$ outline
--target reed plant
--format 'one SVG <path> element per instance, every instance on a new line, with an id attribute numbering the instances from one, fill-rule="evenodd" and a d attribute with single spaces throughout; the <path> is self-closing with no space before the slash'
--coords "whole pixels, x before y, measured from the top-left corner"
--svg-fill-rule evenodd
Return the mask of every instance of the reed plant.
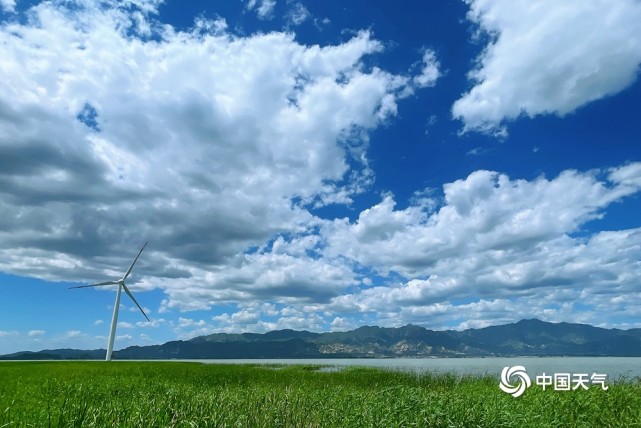
<path id="1" fill-rule="evenodd" d="M 331 372 L 316 366 L 215 365 L 177 362 L 10 362 L 0 363 L 0 427 L 347 427 L 496 427 L 641 426 L 641 382 L 633 381 L 611 384 L 607 392 L 593 386 L 589 390 L 557 391 L 531 387 L 518 399 L 499 390 L 497 377 L 462 377 L 452 374 L 423 374 L 367 368 L 351 367 Z"/>

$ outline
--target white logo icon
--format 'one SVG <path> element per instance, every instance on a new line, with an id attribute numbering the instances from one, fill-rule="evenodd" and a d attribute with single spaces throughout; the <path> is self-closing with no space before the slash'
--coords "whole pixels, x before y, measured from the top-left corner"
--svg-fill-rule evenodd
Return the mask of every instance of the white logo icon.
<path id="1" fill-rule="evenodd" d="M 531 380 L 526 371 L 524 366 L 515 366 L 511 367 L 504 367 L 501 373 L 500 385 L 500 389 L 516 398 L 522 395 L 525 391 L 525 390 L 531 386 Z M 509 382 L 514 377 L 518 378 L 518 384 L 514 386 Z"/>

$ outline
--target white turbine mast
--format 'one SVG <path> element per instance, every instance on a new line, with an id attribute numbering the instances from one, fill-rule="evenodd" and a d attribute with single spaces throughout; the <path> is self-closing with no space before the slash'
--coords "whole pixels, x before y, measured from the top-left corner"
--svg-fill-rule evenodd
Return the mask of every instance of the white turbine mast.
<path id="1" fill-rule="evenodd" d="M 140 310 L 149 323 L 151 321 L 147 316 L 126 285 L 125 281 L 130 274 L 134 266 L 140 255 L 148 243 L 146 241 L 145 243 L 132 263 L 122 278 L 114 281 L 107 281 L 94 284 L 71 287 L 71 289 L 110 285 L 118 285 L 118 286 L 112 319 L 106 357 L 106 361 L 111 361 L 117 323 L 121 292 L 123 288 L 128 295 Z"/>

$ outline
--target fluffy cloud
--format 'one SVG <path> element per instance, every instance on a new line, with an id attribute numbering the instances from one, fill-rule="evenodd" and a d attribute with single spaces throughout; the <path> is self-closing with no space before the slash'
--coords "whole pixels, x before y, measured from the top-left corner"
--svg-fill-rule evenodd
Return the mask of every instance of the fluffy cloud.
<path id="1" fill-rule="evenodd" d="M 490 40 L 477 62 L 477 66 L 469 75 L 475 86 L 454 103 L 452 110 L 453 116 L 463 121 L 465 130 L 497 132 L 504 121 L 514 119 L 521 115 L 534 116 L 541 114 L 565 115 L 590 102 L 621 91 L 636 79 L 641 61 L 641 34 L 638 30 L 638 24 L 641 20 L 641 4 L 634 0 L 602 0 L 586 2 L 581 0 L 559 2 L 552 0 L 525 1 L 501 0 L 466 0 L 470 7 L 468 16 Z"/>
<path id="2" fill-rule="evenodd" d="M 300 25 L 312 16 L 306 7 L 302 3 L 296 2 L 291 8 L 288 14 L 288 19 L 291 24 L 296 25 Z"/>
<path id="3" fill-rule="evenodd" d="M 284 307 L 280 310 L 271 304 L 261 304 L 251 303 L 244 305 L 231 315 L 227 313 L 212 317 L 213 324 L 208 327 L 213 331 L 220 332 L 229 332 L 248 331 L 260 333 L 278 329 L 288 329 L 314 331 L 323 331 L 327 322 L 323 316 L 313 312 L 305 312 L 301 310 L 290 307 Z M 186 333 L 187 337 L 193 336 L 193 333 Z"/>
<path id="4" fill-rule="evenodd" d="M 0 0 L 0 7 L 3 11 L 8 12 L 13 12 L 15 9 L 16 4 L 16 0 Z"/>
<path id="5" fill-rule="evenodd" d="M 372 175 L 366 164 L 364 135 L 396 112 L 395 102 L 412 82 L 410 76 L 398 76 L 363 66 L 362 57 L 380 52 L 383 46 L 363 31 L 339 46 L 300 46 L 290 34 L 275 33 L 241 37 L 221 32 L 225 26 L 198 24 L 192 32 L 179 32 L 152 19 L 155 2 L 139 2 L 136 13 L 111 5 L 86 2 L 77 10 L 68 10 L 60 2 L 46 2 L 29 9 L 27 23 L 5 23 L 0 32 L 5 54 L 0 69 L 0 109 L 2 120 L 0 175 L 1 270 L 53 279 L 90 279 L 107 270 L 117 273 L 127 265 L 130 254 L 146 237 L 153 240 L 146 257 L 151 261 L 147 274 L 167 278 L 189 278 L 197 267 L 221 266 L 253 246 L 261 246 L 275 234 L 305 231 L 313 220 L 304 204 L 350 202 L 350 195 L 363 189 Z"/>
<path id="6" fill-rule="evenodd" d="M 378 127 L 396 113 L 396 102 L 437 77 L 439 68 L 434 55 L 425 56 L 420 76 L 394 75 L 363 63 L 364 56 L 379 54 L 384 47 L 365 30 L 334 46 L 301 46 L 291 34 L 275 33 L 239 37 L 226 32 L 225 21 L 197 19 L 192 30 L 179 31 L 154 19 L 158 1 L 134 2 L 83 2 L 70 10 L 63 1 L 43 2 L 28 10 L 26 20 L 6 22 L 0 29 L 4 54 L 0 70 L 0 271 L 55 280 L 95 280 L 122 274 L 144 239 L 151 242 L 135 272 L 139 288 L 162 288 L 168 293 L 161 309 L 202 310 L 219 303 L 274 299 L 293 304 L 326 302 L 360 281 L 348 260 L 322 257 L 317 248 L 319 219 L 310 213 L 310 208 L 335 203 L 349 204 L 353 195 L 366 189 L 373 177 L 367 163 L 367 132 Z M 298 323 L 293 317 L 286 325 Z"/>
<path id="7" fill-rule="evenodd" d="M 346 314 L 352 313 L 375 314 L 377 319 L 390 325 L 428 321 L 445 326 L 480 326 L 497 319 L 513 320 L 517 317 L 534 316 L 552 320 L 561 318 L 562 306 L 583 305 L 591 310 L 575 313 L 578 322 L 582 316 L 593 316 L 604 303 L 620 295 L 630 295 L 639 285 L 638 271 L 641 254 L 641 229 L 600 232 L 586 238 L 579 233 L 585 223 L 602 217 L 604 209 L 612 203 L 641 190 L 641 163 L 633 163 L 609 170 L 588 172 L 566 171 L 554 179 L 512 180 L 504 175 L 488 171 L 476 171 L 465 179 L 444 185 L 443 205 L 434 210 L 435 200 L 419 199 L 418 204 L 396 211 L 393 197 L 388 195 L 378 204 L 362 212 L 356 221 L 336 220 L 326 224 L 322 234 L 326 244 L 323 250 L 326 256 L 342 255 L 377 271 L 382 277 L 380 284 L 332 298 L 330 304 L 314 306 L 314 310 Z M 494 319 L 486 306 L 504 307 Z M 633 308 L 618 302 L 621 311 L 629 311 Z M 390 274 L 401 274 L 401 280 Z M 605 319 L 602 311 L 597 319 Z M 516 307 L 525 309 L 513 312 Z"/>
<path id="8" fill-rule="evenodd" d="M 407 276 L 430 275 L 438 265 L 451 258 L 460 259 L 494 251 L 530 251 L 533 245 L 577 231 L 582 224 L 601 217 L 603 209 L 615 200 L 639 191 L 639 164 L 632 164 L 612 170 L 605 181 L 599 180 L 596 172 L 582 173 L 567 170 L 552 180 L 540 177 L 532 181 L 512 180 L 505 175 L 489 171 L 475 171 L 465 179 L 444 185 L 444 205 L 432 214 L 433 200 L 421 198 L 418 205 L 413 205 L 403 210 L 394 210 L 395 202 L 390 194 L 380 203 L 362 212 L 354 224 L 344 220 L 335 220 L 326 227 L 328 245 L 327 254 L 334 256 L 342 254 L 356 260 L 363 265 L 378 266 L 382 273 L 392 270 Z"/>
<path id="9" fill-rule="evenodd" d="M 273 12 L 276 5 L 276 0 L 249 0 L 246 6 L 247 10 L 255 10 L 258 17 L 264 20 L 268 20 L 273 18 Z"/>
<path id="10" fill-rule="evenodd" d="M 350 265 L 340 258 L 327 258 L 304 254 L 297 251 L 303 241 L 308 240 L 312 242 L 318 238 L 303 236 L 286 243 L 281 237 L 269 248 L 253 254 L 240 255 L 232 262 L 223 267 L 205 270 L 193 270 L 191 281 L 168 281 L 165 290 L 168 297 L 165 308 L 177 307 L 184 310 L 207 309 L 224 302 L 253 301 L 276 301 L 288 304 L 301 304 L 313 302 L 327 302 L 331 298 L 340 294 L 344 288 L 359 283 Z M 161 283 L 167 281 L 160 279 Z"/>
<path id="11" fill-rule="evenodd" d="M 0 69 L 0 271 L 55 280 L 94 280 L 120 275 L 145 239 L 151 241 L 134 274 L 140 289 L 162 288 L 165 297 L 158 312 L 208 310 L 216 306 L 216 314 L 125 325 L 132 329 L 170 327 L 180 338 L 219 331 L 264 331 L 276 328 L 343 329 L 369 322 L 389 325 L 430 321 L 430 326 L 477 326 L 531 315 L 554 321 L 579 302 L 590 310 L 576 313 L 574 321 L 610 308 L 633 315 L 641 244 L 641 230 L 606 231 L 590 235 L 581 233 L 585 223 L 601 218 L 607 206 L 641 189 L 641 163 L 632 163 L 602 171 L 566 171 L 554 178 L 512 179 L 501 173 L 481 170 L 443 186 L 443 192 L 418 191 L 411 205 L 400 210 L 391 194 L 353 219 L 318 219 L 313 208 L 334 204 L 348 204 L 374 180 L 367 158 L 367 133 L 394 117 L 400 99 L 437 82 L 440 66 L 433 52 L 426 50 L 414 73 L 395 75 L 367 64 L 365 57 L 382 53 L 383 46 L 364 31 L 335 46 L 308 46 L 298 43 L 292 34 L 274 33 L 240 37 L 227 32 L 225 21 L 198 19 L 190 31 L 179 31 L 154 19 L 157 2 L 138 1 L 121 8 L 117 2 L 86 2 L 72 11 L 61 2 L 44 2 L 29 10 L 28 19 L 4 24 L 0 29 L 5 54 Z M 76 330 L 65 336 L 80 343 L 91 338 Z M 25 334 L 3 331 L 1 336 Z"/>
<path id="12" fill-rule="evenodd" d="M 425 87 L 434 86 L 436 82 L 440 75 L 440 65 L 438 61 L 434 52 L 430 50 L 426 50 L 423 55 L 421 73 L 413 78 L 415 83 L 419 87 Z"/>
<path id="13" fill-rule="evenodd" d="M 127 322 L 119 321 L 117 327 L 123 329 L 121 328 L 129 329 L 134 328 L 134 324 Z"/>
<path id="14" fill-rule="evenodd" d="M 415 204 L 403 209 L 396 209 L 393 197 L 387 194 L 379 204 L 363 211 L 353 223 L 346 219 L 323 222 L 317 233 L 303 234 L 290 238 L 280 237 L 254 254 L 248 255 L 235 267 L 203 277 L 202 284 L 217 283 L 215 287 L 186 288 L 177 295 L 179 288 L 169 291 L 171 304 L 186 305 L 195 300 L 210 306 L 217 302 L 256 302 L 213 318 L 209 331 L 265 331 L 277 328 L 304 328 L 310 330 L 340 330 L 372 322 L 380 325 L 397 326 L 412 322 L 438 328 L 461 328 L 478 327 L 530 317 L 537 317 L 552 321 L 571 321 L 607 325 L 618 322 L 610 317 L 614 309 L 619 315 L 633 316 L 641 300 L 634 292 L 640 286 L 638 273 L 641 254 L 641 229 L 606 231 L 586 235 L 582 229 L 586 223 L 602 218 L 608 206 L 640 191 L 641 163 L 633 163 L 614 168 L 587 172 L 567 171 L 552 179 L 540 177 L 531 181 L 516 179 L 491 171 L 476 171 L 466 178 L 444 185 L 443 196 L 416 197 Z"/>

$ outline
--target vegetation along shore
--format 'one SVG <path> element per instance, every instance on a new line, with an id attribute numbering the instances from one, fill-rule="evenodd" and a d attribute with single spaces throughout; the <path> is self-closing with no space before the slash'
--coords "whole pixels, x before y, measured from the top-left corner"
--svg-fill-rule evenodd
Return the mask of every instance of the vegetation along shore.
<path id="1" fill-rule="evenodd" d="M 0 427 L 54 426 L 201 427 L 251 426 L 272 427 L 311 427 L 378 426 L 382 427 L 439 426 L 537 427 L 544 426 L 641 426 L 641 384 L 639 380 L 613 383 L 606 391 L 593 387 L 587 390 L 557 391 L 552 389 L 530 388 L 518 399 L 500 390 L 496 377 L 462 377 L 452 374 L 421 374 L 355 367 L 334 371 L 318 366 L 209 365 L 196 363 L 155 362 L 6 362 L 0 365 Z"/>

